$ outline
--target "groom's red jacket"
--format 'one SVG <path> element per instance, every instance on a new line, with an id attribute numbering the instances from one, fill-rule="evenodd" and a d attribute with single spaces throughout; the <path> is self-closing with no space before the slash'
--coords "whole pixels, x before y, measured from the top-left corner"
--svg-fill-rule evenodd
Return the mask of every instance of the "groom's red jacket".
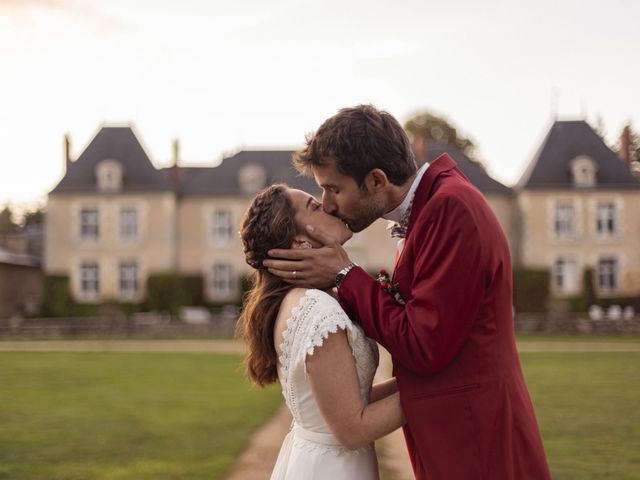
<path id="1" fill-rule="evenodd" d="M 415 194 L 403 251 L 397 262 L 393 278 L 406 302 L 402 306 L 361 268 L 353 268 L 342 282 L 338 291 L 341 304 L 351 316 L 359 319 L 367 335 L 382 344 L 392 355 L 401 401 L 407 422 L 404 431 L 417 480 L 543 480 L 551 478 L 532 404 L 523 378 L 515 343 L 512 309 L 512 273 L 510 252 L 502 228 L 482 195 L 463 175 L 449 156 L 444 153 L 428 167 Z"/>

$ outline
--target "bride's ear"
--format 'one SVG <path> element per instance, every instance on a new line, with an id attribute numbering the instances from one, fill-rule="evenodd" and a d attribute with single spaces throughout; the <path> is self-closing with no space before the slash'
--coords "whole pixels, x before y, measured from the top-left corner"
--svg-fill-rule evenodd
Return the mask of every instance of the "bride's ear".
<path id="1" fill-rule="evenodd" d="M 313 248 L 313 247 L 308 238 L 309 237 L 301 236 L 296 236 L 293 243 L 292 248 L 295 249 L 309 249 Z"/>

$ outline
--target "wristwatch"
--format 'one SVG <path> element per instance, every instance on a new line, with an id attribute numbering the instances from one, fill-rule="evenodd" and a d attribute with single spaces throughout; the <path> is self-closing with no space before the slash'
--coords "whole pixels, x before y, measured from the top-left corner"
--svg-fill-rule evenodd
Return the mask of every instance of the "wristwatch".
<path id="1" fill-rule="evenodd" d="M 335 284 L 336 287 L 339 287 L 340 284 L 349 271 L 353 268 L 359 266 L 356 262 L 351 262 L 350 264 L 345 267 L 336 275 Z"/>

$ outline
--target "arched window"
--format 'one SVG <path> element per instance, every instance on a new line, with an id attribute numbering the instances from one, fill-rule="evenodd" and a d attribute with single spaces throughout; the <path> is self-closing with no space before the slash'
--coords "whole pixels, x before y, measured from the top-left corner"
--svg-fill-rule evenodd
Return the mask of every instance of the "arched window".
<path id="1" fill-rule="evenodd" d="M 266 186 L 267 178 L 266 171 L 262 166 L 255 164 L 248 164 L 239 171 L 239 183 L 243 193 L 253 195 Z"/>
<path id="2" fill-rule="evenodd" d="M 572 160 L 570 164 L 573 182 L 576 187 L 594 187 L 596 183 L 596 179 L 597 167 L 594 160 L 587 156 L 578 156 Z"/>
<path id="3" fill-rule="evenodd" d="M 122 166 L 119 161 L 112 159 L 104 159 L 96 166 L 96 175 L 99 190 L 105 192 L 116 192 L 122 189 L 123 171 Z"/>

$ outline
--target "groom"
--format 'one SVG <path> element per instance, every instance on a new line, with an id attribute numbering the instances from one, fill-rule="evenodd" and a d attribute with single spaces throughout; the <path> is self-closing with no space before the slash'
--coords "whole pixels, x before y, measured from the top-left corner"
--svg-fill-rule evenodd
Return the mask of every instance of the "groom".
<path id="1" fill-rule="evenodd" d="M 324 288 L 336 286 L 341 304 L 352 318 L 358 319 L 367 335 L 382 344 L 392 355 L 401 401 L 407 422 L 404 432 L 416 479 L 437 480 L 540 480 L 551 479 L 531 400 L 524 381 L 516 349 L 512 313 L 512 269 L 507 241 L 496 218 L 481 194 L 469 182 L 446 153 L 418 171 L 408 138 L 399 123 L 389 114 L 367 105 L 343 109 L 326 121 L 293 160 L 299 170 L 313 175 L 323 191 L 323 210 L 342 219 L 355 232 L 360 232 L 380 217 L 395 221 L 394 235 L 400 238 L 393 278 L 401 297 L 392 294 L 351 260 L 339 244 L 319 230 L 308 227 L 308 233 L 323 243 L 324 247 L 311 250 L 273 250 L 265 264 L 271 272 L 297 285 Z"/>

